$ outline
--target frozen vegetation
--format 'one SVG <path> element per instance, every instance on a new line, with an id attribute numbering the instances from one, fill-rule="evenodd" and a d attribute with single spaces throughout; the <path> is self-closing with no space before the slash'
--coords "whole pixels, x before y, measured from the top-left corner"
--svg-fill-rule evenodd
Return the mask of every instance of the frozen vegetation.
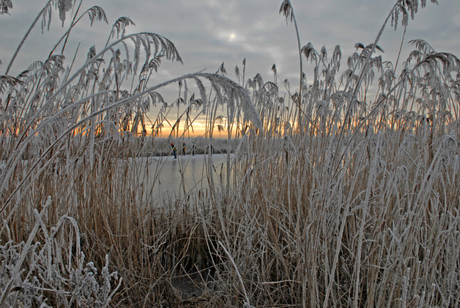
<path id="1" fill-rule="evenodd" d="M 440 52 L 421 39 L 411 41 L 412 51 L 407 59 L 399 59 L 400 70 L 379 51 L 380 32 L 371 44 L 357 44 L 355 54 L 344 57 L 338 45 L 332 53 L 298 41 L 300 80 L 282 81 L 273 65 L 274 81 L 265 82 L 260 74 L 248 79 L 244 76 L 246 61 L 235 69 L 235 81 L 227 77 L 224 65 L 215 74 L 201 73 L 189 74 L 153 85 L 151 79 L 163 60 L 182 61 L 172 41 L 155 33 L 126 33 L 132 21 L 125 17 L 117 19 L 107 41 L 89 51 L 85 63 L 75 63 L 58 53 L 72 37 L 72 29 L 89 18 L 92 23 L 108 21 L 101 7 L 70 11 L 74 1 L 48 1 L 36 19 L 46 26 L 57 12 L 62 20 L 72 11 L 70 29 L 45 61 L 37 61 L 18 76 L 0 75 L 0 307 L 194 307 L 460 307 L 460 203 L 459 118 L 460 62 L 456 55 Z M 210 154 L 201 177 L 208 185 L 187 194 L 156 196 L 143 177 L 154 178 L 143 164 L 150 158 L 171 155 L 170 141 L 176 143 L 179 150 L 197 116 L 206 118 L 206 135 L 193 141 L 203 154 L 213 147 L 226 155 L 225 174 L 215 168 Z M 427 1 L 396 1 L 381 30 L 407 23 Z M 178 85 L 178 102 L 166 102 L 160 92 L 165 85 Z M 281 3 L 280 14 L 295 25 L 296 19 L 290 0 Z M 313 64 L 312 83 L 305 83 L 302 60 Z M 175 123 L 166 121 L 169 109 L 180 103 L 181 111 Z M 11 0 L 0 0 L 2 14 L 10 9 Z M 169 140 L 155 137 L 159 131 L 171 131 Z M 215 139 L 216 131 L 229 137 L 224 141 Z M 147 114 L 154 120 L 153 128 L 148 127 Z M 2 58 L 3 67 L 15 67 Z"/>

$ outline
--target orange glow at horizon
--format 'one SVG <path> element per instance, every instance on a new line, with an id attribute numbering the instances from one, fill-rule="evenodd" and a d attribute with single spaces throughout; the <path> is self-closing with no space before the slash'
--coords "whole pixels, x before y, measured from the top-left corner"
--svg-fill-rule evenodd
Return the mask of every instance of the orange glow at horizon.
<path id="1" fill-rule="evenodd" d="M 179 129 L 170 126 L 166 127 L 164 126 L 160 128 L 155 132 L 153 127 L 151 123 L 146 125 L 147 129 L 147 135 L 161 138 L 176 137 L 190 137 L 194 138 L 199 137 L 206 137 L 209 133 L 210 128 L 208 123 L 203 119 L 196 119 L 193 124 L 187 128 L 184 127 L 183 123 L 179 123 Z M 218 124 L 214 125 L 212 136 L 218 138 L 224 138 L 228 137 L 227 127 L 226 123 L 222 123 L 221 127 L 225 130 L 218 130 Z"/>

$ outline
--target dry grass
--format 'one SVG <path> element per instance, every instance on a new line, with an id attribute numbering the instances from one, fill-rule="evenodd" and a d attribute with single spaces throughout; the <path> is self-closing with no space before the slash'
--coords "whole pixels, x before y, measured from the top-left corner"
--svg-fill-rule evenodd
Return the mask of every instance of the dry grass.
<path id="1" fill-rule="evenodd" d="M 316 67 L 312 86 L 301 82 L 303 92 L 289 93 L 285 101 L 278 84 L 263 81 L 260 74 L 239 86 L 222 75 L 192 74 L 154 86 L 147 82 L 157 68 L 147 65 L 139 72 L 130 72 L 127 68 L 158 62 L 160 54 L 172 60 L 180 58 L 172 43 L 163 37 L 146 33 L 122 37 L 137 44 L 153 40 L 163 49 L 153 56 L 131 59 L 118 50 L 99 62 L 104 53 L 94 55 L 75 73 L 63 78 L 63 58 L 54 56 L 16 78 L 0 75 L 1 107 L 0 130 L 1 204 L 0 259 L 0 305 L 87 307 L 217 307 L 421 307 L 430 306 L 456 307 L 460 305 L 460 218 L 458 89 L 457 75 L 460 63 L 454 55 L 437 52 L 421 39 L 413 42 L 415 48 L 397 79 L 392 64 L 373 54 L 379 40 L 350 56 L 342 73 L 340 47 L 336 47 L 328 63 L 326 50 L 316 51 L 310 43 L 300 50 Z M 194 140 L 201 150 L 211 145 L 235 156 L 227 161 L 228 179 L 216 176 L 211 159 L 203 179 L 209 186 L 181 199 L 166 195 L 158 199 L 147 184 L 147 160 L 138 157 L 170 154 L 170 142 L 192 141 L 176 134 L 178 125 L 193 125 L 192 111 L 208 118 L 206 138 Z M 179 95 L 186 110 L 171 129 L 174 140 L 145 136 L 147 110 L 160 100 L 159 88 L 180 81 Z M 218 106 L 231 121 L 225 127 L 229 137 L 225 142 L 212 138 L 218 123 Z M 410 4 L 398 1 L 390 16 L 411 11 Z M 129 76 L 137 85 L 131 93 L 122 86 Z M 166 114 L 160 111 L 157 119 L 161 124 Z M 120 41 L 107 45 L 114 51 Z M 247 100 L 247 87 L 253 105 Z"/>

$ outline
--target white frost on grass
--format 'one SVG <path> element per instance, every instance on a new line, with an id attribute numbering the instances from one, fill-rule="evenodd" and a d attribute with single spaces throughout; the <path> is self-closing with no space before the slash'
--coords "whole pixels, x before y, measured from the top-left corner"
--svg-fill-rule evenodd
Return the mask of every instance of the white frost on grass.
<path id="1" fill-rule="evenodd" d="M 78 306 L 95 307 L 108 307 L 113 296 L 123 282 L 116 272 L 109 272 L 109 257 L 106 255 L 106 263 L 99 274 L 94 262 L 86 262 L 84 254 L 81 250 L 80 231 L 76 222 L 73 218 L 63 215 L 56 226 L 50 229 L 46 225 L 45 221 L 47 213 L 47 209 L 51 203 L 51 196 L 40 213 L 35 209 L 35 223 L 26 243 L 22 242 L 17 245 L 11 240 L 4 244 L 0 244 L 0 259 L 2 263 L 0 269 L 0 288 L 1 292 L 0 307 L 51 307 L 55 306 L 68 307 Z M 36 239 L 42 239 L 41 243 Z"/>

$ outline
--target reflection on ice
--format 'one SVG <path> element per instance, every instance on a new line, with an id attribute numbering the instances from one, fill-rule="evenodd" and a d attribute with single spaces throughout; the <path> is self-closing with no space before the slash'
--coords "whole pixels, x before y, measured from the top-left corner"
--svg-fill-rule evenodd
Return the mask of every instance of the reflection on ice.
<path id="1" fill-rule="evenodd" d="M 173 156 L 142 158 L 137 160 L 137 165 L 140 183 L 144 186 L 146 192 L 153 195 L 155 199 L 165 194 L 183 196 L 200 189 L 209 187 L 210 175 L 214 176 L 214 181 L 220 185 L 226 183 L 227 154 L 213 154 L 212 156 L 208 155 L 178 155 L 176 160 Z M 230 155 L 231 159 L 233 159 L 233 155 Z"/>

